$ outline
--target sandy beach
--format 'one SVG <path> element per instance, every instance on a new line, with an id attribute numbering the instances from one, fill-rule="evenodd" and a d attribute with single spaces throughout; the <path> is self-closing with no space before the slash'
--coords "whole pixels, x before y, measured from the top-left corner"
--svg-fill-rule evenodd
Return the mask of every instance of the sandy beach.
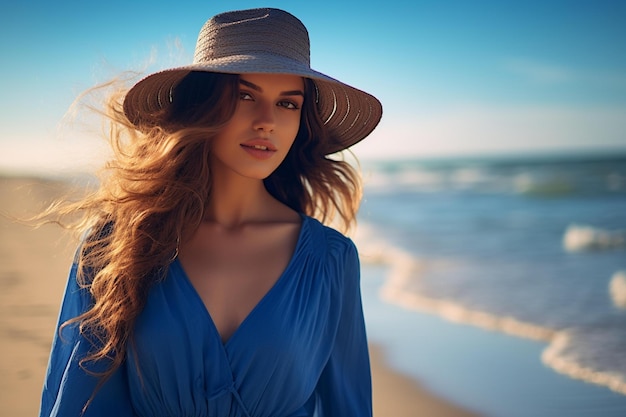
<path id="1" fill-rule="evenodd" d="M 0 272 L 0 376 L 0 407 L 3 415 L 18 417 L 34 416 L 38 412 L 40 392 L 67 272 L 76 243 L 60 226 L 48 225 L 34 229 L 11 220 L 6 216 L 28 217 L 59 196 L 67 193 L 64 183 L 31 178 L 6 177 L 0 177 Z M 391 416 L 468 417 L 473 415 L 428 393 L 412 380 L 391 370 L 385 363 L 383 350 L 379 346 L 371 345 L 371 354 L 373 373 L 374 407 L 376 416 Z"/>

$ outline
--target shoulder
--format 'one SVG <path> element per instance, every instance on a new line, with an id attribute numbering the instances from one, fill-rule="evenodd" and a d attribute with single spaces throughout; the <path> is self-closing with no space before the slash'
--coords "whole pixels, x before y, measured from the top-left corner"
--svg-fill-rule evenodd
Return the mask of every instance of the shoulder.
<path id="1" fill-rule="evenodd" d="M 316 238 L 324 240 L 330 245 L 342 247 L 354 247 L 354 243 L 351 239 L 332 227 L 323 224 L 318 220 L 309 216 L 303 216 L 303 227 L 307 228 Z"/>
<path id="2" fill-rule="evenodd" d="M 335 229 L 329 226 L 323 224 L 318 220 L 311 217 L 305 216 L 303 220 L 303 228 L 306 228 L 309 239 L 313 240 L 314 246 L 319 252 L 322 257 L 329 261 L 341 264 L 341 263 L 358 261 L 358 252 L 354 243 L 351 239 Z"/>

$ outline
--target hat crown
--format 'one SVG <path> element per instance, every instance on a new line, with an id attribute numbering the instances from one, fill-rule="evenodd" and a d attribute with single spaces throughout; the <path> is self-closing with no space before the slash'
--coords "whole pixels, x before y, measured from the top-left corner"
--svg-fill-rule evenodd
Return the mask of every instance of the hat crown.
<path id="1" fill-rule="evenodd" d="M 312 80 L 316 87 L 311 101 L 315 103 L 320 118 L 328 132 L 327 155 L 342 150 L 362 140 L 376 127 L 382 117 L 382 105 L 374 96 L 350 86 L 311 68 L 309 36 L 306 28 L 299 19 L 287 12 L 272 8 L 263 8 L 222 13 L 208 20 L 199 33 L 193 64 L 161 71 L 150 75 L 139 81 L 128 91 L 124 100 L 124 112 L 129 121 L 139 129 L 158 126 L 167 107 L 171 105 L 176 87 L 191 72 L 203 72 L 237 74 L 263 73 L 295 75 Z"/>
<path id="2" fill-rule="evenodd" d="M 194 64 L 199 64 L 217 61 L 224 59 L 232 60 L 239 56 L 277 55 L 294 61 L 300 65 L 310 68 L 310 45 L 308 32 L 302 22 L 294 16 L 282 10 L 269 8 L 228 12 L 217 15 L 206 22 L 199 33 L 194 58 Z"/>

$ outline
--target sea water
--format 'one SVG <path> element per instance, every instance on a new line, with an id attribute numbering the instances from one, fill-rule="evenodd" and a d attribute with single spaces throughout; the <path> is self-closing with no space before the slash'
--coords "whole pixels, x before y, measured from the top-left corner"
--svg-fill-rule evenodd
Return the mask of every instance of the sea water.
<path id="1" fill-rule="evenodd" d="M 380 294 L 385 301 L 413 310 L 480 327 L 513 337 L 539 341 L 544 346 L 537 360 L 557 373 L 603 387 L 626 398 L 626 155 L 604 157 L 553 157 L 374 162 L 364 163 L 365 197 L 359 217 L 358 241 L 364 264 L 385 264 L 390 268 Z"/>

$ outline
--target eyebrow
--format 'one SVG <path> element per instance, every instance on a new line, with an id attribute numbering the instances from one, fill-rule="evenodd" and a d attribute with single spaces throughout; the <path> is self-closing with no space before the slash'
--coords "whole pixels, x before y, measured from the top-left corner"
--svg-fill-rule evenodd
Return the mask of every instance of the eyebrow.
<path id="1" fill-rule="evenodd" d="M 254 90 L 261 92 L 263 92 L 263 89 L 259 86 L 251 82 L 241 79 L 240 78 L 240 83 Z M 290 96 L 297 95 L 304 96 L 304 92 L 301 90 L 291 90 L 289 91 L 284 91 L 279 94 L 282 96 Z"/>

